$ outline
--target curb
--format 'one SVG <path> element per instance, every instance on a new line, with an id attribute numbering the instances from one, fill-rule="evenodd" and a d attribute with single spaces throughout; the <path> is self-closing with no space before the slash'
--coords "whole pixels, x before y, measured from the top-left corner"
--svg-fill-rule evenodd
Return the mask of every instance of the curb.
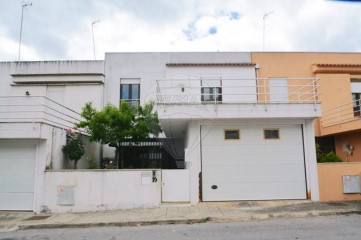
<path id="1" fill-rule="evenodd" d="M 0 226 L 0 227 L 8 228 L 8 231 L 20 230 L 37 229 L 62 228 L 79 228 L 102 227 L 137 227 L 141 226 L 162 225 L 187 224 L 185 225 L 194 224 L 212 222 L 216 223 L 225 222 L 240 222 L 257 221 L 287 218 L 296 218 L 315 217 L 322 216 L 345 215 L 357 214 L 361 215 L 361 210 L 338 210 L 340 211 L 326 212 L 287 212 L 279 213 L 275 212 L 271 213 L 266 213 L 242 215 L 233 218 L 227 217 L 210 217 L 190 219 L 157 220 L 155 221 L 137 221 L 117 222 L 101 223 L 103 222 L 93 223 L 64 223 L 56 224 L 58 223 L 45 224 L 23 225 L 20 224 L 16 226 Z"/>
<path id="2" fill-rule="evenodd" d="M 101 227 L 105 227 L 109 226 L 116 227 L 131 227 L 142 226 L 159 225 L 163 225 L 186 224 L 190 224 L 205 223 L 210 221 L 209 217 L 205 218 L 190 219 L 168 220 L 146 221 L 136 221 L 120 222 L 98 223 L 82 223 L 76 224 L 78 223 L 60 224 L 50 224 L 28 225 L 18 225 L 18 229 L 20 230 L 31 229 L 36 229 L 59 228 L 78 228 Z"/>

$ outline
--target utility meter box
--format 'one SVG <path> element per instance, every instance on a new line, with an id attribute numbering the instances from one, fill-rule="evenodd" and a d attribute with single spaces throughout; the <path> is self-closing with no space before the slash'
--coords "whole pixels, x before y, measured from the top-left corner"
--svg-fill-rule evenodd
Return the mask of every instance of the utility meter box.
<path id="1" fill-rule="evenodd" d="M 74 195 L 75 187 L 73 186 L 58 186 L 57 189 L 57 205 L 74 205 L 75 203 L 75 199 Z"/>
<path id="2" fill-rule="evenodd" d="M 343 193 L 347 194 L 356 193 L 361 193 L 360 180 L 360 176 L 358 175 L 344 175 L 343 177 L 342 175 L 343 183 Z"/>

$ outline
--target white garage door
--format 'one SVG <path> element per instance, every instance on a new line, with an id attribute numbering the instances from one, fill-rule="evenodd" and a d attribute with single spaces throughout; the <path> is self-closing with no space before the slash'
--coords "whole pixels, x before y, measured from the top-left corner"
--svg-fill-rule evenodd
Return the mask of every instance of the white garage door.
<path id="1" fill-rule="evenodd" d="M 257 126 L 241 125 L 239 126 L 202 126 L 201 130 L 202 160 L 202 193 L 203 201 L 253 200 L 290 199 L 306 199 L 306 187 L 302 130 L 300 125 L 276 126 Z M 231 134 L 227 137 L 234 137 L 239 129 L 239 139 L 229 140 L 225 139 L 225 130 Z M 270 137 L 274 139 L 265 139 L 264 132 L 265 129 L 270 130 Z M 278 132 L 279 136 L 271 136 Z"/>
<path id="2" fill-rule="evenodd" d="M 36 154 L 35 146 L 0 146 L 0 210 L 33 210 L 34 186 L 34 174 Z"/>

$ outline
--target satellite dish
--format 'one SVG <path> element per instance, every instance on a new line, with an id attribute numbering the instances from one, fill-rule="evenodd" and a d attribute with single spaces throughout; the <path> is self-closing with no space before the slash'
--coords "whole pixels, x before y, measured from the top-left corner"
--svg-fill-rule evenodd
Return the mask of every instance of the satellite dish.
<path id="1" fill-rule="evenodd" d="M 342 145 L 342 149 L 344 153 L 348 156 L 352 155 L 352 153 L 354 149 L 354 148 L 351 144 L 347 143 L 345 143 Z"/>

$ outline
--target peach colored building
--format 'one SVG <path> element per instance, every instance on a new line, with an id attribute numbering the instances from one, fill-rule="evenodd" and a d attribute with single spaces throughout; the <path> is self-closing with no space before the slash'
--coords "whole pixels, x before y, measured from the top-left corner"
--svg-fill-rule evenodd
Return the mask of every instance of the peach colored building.
<path id="1" fill-rule="evenodd" d="M 320 93 L 319 98 L 322 103 L 322 117 L 315 121 L 315 129 L 316 141 L 321 145 L 321 149 L 327 152 L 332 150 L 346 162 L 361 162 L 361 124 L 360 109 L 361 87 L 361 53 L 314 53 L 260 52 L 252 53 L 252 62 L 259 65 L 258 78 L 296 78 L 315 77 L 319 78 L 318 84 Z"/>
<path id="2" fill-rule="evenodd" d="M 360 113 L 361 83 L 361 53 L 276 53 L 269 53 L 259 52 L 257 53 L 252 53 L 252 62 L 258 65 L 258 78 L 272 78 L 279 79 L 302 78 L 313 77 L 318 78 L 317 84 L 319 93 L 317 97 L 321 102 L 321 107 L 322 117 L 314 121 L 315 129 L 316 142 L 319 143 L 323 152 L 333 151 L 345 162 L 341 163 L 324 163 L 318 164 L 318 175 L 319 195 L 320 201 L 330 201 L 361 200 L 361 193 L 345 193 L 343 184 L 345 184 L 343 177 L 351 175 L 357 176 L 361 176 L 361 117 Z M 291 91 L 290 86 L 285 86 Z M 297 96 L 302 98 L 305 96 Z"/>

